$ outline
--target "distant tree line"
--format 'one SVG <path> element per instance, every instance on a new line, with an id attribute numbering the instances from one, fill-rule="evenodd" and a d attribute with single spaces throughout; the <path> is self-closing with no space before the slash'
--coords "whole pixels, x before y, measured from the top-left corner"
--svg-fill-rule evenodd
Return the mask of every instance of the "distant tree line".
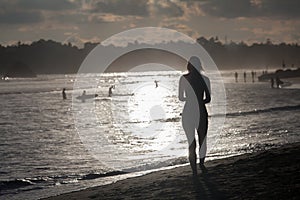
<path id="1" fill-rule="evenodd" d="M 69 43 L 68 44 L 64 44 L 50 40 L 45 40 L 41 39 L 30 44 L 22 44 L 20 41 L 17 45 L 3 46 L 0 45 L 0 74 L 5 75 L 8 70 L 16 63 L 25 63 L 31 70 L 37 74 L 76 73 L 84 59 L 88 54 L 98 43 L 86 43 L 82 49 Z M 249 68 L 280 68 L 284 61 L 286 68 L 300 66 L 300 49 L 298 44 L 288 44 L 284 43 L 278 44 L 273 44 L 269 39 L 264 43 L 256 43 L 248 45 L 243 42 L 237 43 L 234 42 L 222 43 L 216 36 L 209 39 L 202 37 L 197 39 L 197 42 L 203 46 L 206 49 L 220 69 Z"/>
<path id="2" fill-rule="evenodd" d="M 95 46 L 91 47 L 87 44 L 85 48 L 81 49 L 77 47 L 70 44 L 63 44 L 50 40 L 47 41 L 42 39 L 41 40 L 34 42 L 31 44 L 21 44 L 20 42 L 16 45 L 7 46 L 7 47 L 0 46 L 0 74 L 4 74 L 13 66 L 17 63 L 24 63 L 29 66 L 32 71 L 38 74 L 44 74 L 67 73 L 76 73 L 81 63 L 86 56 L 91 50 Z"/>
<path id="3" fill-rule="evenodd" d="M 300 67 L 300 48 L 297 43 L 293 44 L 279 43 L 281 44 L 273 44 L 268 38 L 265 43 L 254 43 L 248 46 L 245 42 L 236 43 L 231 41 L 227 44 L 220 42 L 217 37 L 213 37 L 208 40 L 203 37 L 197 39 L 197 42 L 203 46 L 209 53 L 214 60 L 217 65 L 219 69 L 246 68 L 280 68 L 284 62 L 285 68 L 296 67 Z"/>

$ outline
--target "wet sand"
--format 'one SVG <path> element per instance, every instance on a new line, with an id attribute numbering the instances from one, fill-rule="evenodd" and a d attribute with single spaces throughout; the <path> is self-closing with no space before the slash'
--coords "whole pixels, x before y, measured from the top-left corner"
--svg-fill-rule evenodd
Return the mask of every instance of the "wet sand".
<path id="1" fill-rule="evenodd" d="M 229 158 L 206 162 L 207 172 L 202 172 L 199 168 L 197 177 L 192 177 L 190 166 L 179 167 L 167 170 L 155 172 L 139 177 L 131 178 L 108 185 L 91 188 L 84 190 L 60 195 L 55 197 L 47 198 L 48 200 L 79 199 L 154 199 L 252 199 L 300 199 L 300 143 L 295 143 L 257 153 L 250 154 L 246 154 Z"/>

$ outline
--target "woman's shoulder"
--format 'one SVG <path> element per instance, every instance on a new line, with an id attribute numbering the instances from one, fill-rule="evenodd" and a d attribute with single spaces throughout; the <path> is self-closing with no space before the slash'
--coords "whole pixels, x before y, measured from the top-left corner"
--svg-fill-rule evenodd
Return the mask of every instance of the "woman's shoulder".
<path id="1" fill-rule="evenodd" d="M 206 81 L 209 81 L 209 79 L 207 75 L 203 74 L 201 74 L 202 78 Z"/>
<path id="2" fill-rule="evenodd" d="M 181 78 L 185 78 L 189 77 L 189 74 L 183 74 L 181 77 Z"/>
<path id="3" fill-rule="evenodd" d="M 188 77 L 187 74 L 184 74 L 183 76 L 182 74 L 179 80 L 179 83 L 183 85 L 185 85 L 187 81 Z"/>
<path id="4" fill-rule="evenodd" d="M 188 78 L 188 74 L 184 74 L 182 75 L 181 75 L 180 79 L 181 81 L 189 79 Z"/>

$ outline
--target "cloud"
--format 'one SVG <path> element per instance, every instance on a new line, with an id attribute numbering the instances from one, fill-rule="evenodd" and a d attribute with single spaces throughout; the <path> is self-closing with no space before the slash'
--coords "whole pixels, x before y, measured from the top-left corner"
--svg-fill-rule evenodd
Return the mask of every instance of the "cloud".
<path id="1" fill-rule="evenodd" d="M 300 5 L 300 1 L 296 0 L 201 0 L 199 5 L 204 12 L 209 15 L 212 16 L 227 18 L 237 18 L 242 17 L 248 18 L 267 17 L 274 17 L 283 19 L 298 18 L 300 17 L 300 13 L 299 11 Z M 195 2 L 194 0 L 189 2 Z"/>
<path id="2" fill-rule="evenodd" d="M 95 13 L 109 13 L 122 16 L 126 15 L 141 16 L 148 16 L 149 14 L 147 4 L 148 0 L 98 0 L 99 1 L 94 0 L 96 1 L 91 1 L 89 6 L 87 7 L 89 8 L 91 12 Z"/>
<path id="3" fill-rule="evenodd" d="M 74 3 L 70 1 L 66 0 L 19 0 L 17 1 L 16 2 L 16 6 L 21 7 L 19 8 L 27 9 L 32 10 L 30 9 L 39 10 L 51 10 L 56 11 L 73 9 L 77 7 L 78 6 Z"/>
<path id="4" fill-rule="evenodd" d="M 286 19 L 295 18 L 299 18 L 300 16 L 300 1 L 298 0 L 261 0 L 259 7 L 260 7 L 262 16 L 264 15 L 272 17 L 272 16 Z"/>
<path id="5" fill-rule="evenodd" d="M 95 23 L 99 23 L 114 22 L 118 22 L 126 20 L 126 17 L 118 15 L 108 14 L 90 14 L 88 17 L 88 22 Z"/>
<path id="6" fill-rule="evenodd" d="M 7 11 L 9 12 L 0 13 L 0 24 L 30 24 L 35 23 L 42 22 L 44 19 L 43 15 L 40 12 L 36 11 Z"/>
<path id="7" fill-rule="evenodd" d="M 163 22 L 159 25 L 165 28 L 167 28 L 175 30 L 182 33 L 186 34 L 190 37 L 195 38 L 199 37 L 199 33 L 195 30 L 192 29 L 192 28 L 185 24 L 183 24 L 172 22 Z"/>
<path id="8" fill-rule="evenodd" d="M 88 15 L 84 13 L 76 12 L 70 12 L 66 11 L 64 12 L 60 12 L 56 13 L 50 12 L 45 13 L 47 20 L 48 21 L 52 21 L 53 23 L 68 24 L 82 24 L 87 22 L 88 20 Z"/>
<path id="9" fill-rule="evenodd" d="M 212 0 L 210 1 L 202 1 L 201 8 L 205 13 L 212 16 L 228 18 L 249 17 L 253 16 L 257 16 L 257 11 L 256 7 L 258 7 L 254 4 L 252 4 L 250 0 Z"/>
<path id="10" fill-rule="evenodd" d="M 5 42 L 17 38 L 21 40 L 35 40 L 35 37 L 54 37 L 54 39 L 62 40 L 61 37 L 62 33 L 67 32 L 77 33 L 86 38 L 90 38 L 96 35 L 102 38 L 108 37 L 112 34 L 134 27 L 154 26 L 171 28 L 189 35 L 194 38 L 201 36 L 209 37 L 217 35 L 221 37 L 228 36 L 228 38 L 236 41 L 252 39 L 254 41 L 265 41 L 265 38 L 269 38 L 273 41 L 290 41 L 299 42 L 300 22 L 299 23 L 300 9 L 300 1 L 296 0 L 159 0 L 161 1 L 153 0 L 0 0 L 0 26 L 4 27 L 1 33 L 0 41 Z M 33 29 L 36 34 L 32 34 Z"/>
<path id="11" fill-rule="evenodd" d="M 0 0 L 0 23 L 8 25 L 10 24 L 14 25 L 15 24 L 27 24 L 38 23 L 46 20 L 45 11 L 52 12 L 58 12 L 63 10 L 65 11 L 70 9 L 75 8 L 75 4 L 67 0 Z"/>
<path id="12" fill-rule="evenodd" d="M 170 1 L 154 1 L 149 3 L 149 9 L 152 15 L 157 16 L 177 17 L 181 17 L 184 15 L 184 11 L 181 6 L 180 4 Z"/>
<path id="13" fill-rule="evenodd" d="M 86 2 L 82 6 L 93 13 L 106 13 L 122 16 L 137 16 L 144 17 L 155 16 L 180 17 L 185 13 L 181 6 L 180 2 L 168 0 L 163 1 L 143 0 L 96 0 L 92 1 Z"/>
<path id="14" fill-rule="evenodd" d="M 2 23 L 11 24 L 19 23 L 22 24 L 39 22 L 43 20 L 47 22 L 51 21 L 54 23 L 73 23 L 77 24 L 82 23 L 94 23 L 113 22 L 128 21 L 128 23 L 134 22 L 143 18 L 152 18 L 161 21 L 168 19 L 173 20 L 173 19 L 182 20 L 186 9 L 181 2 L 168 0 L 163 1 L 143 0 L 84 0 L 80 1 L 72 0 L 0 0 L 0 3 L 4 5 L 0 8 L 0 12 L 3 16 Z M 14 18 L 12 13 L 16 13 L 16 17 L 23 16 L 26 14 L 30 15 L 18 20 Z"/>
<path id="15" fill-rule="evenodd" d="M 284 41 L 288 41 L 289 42 L 294 40 L 298 40 L 300 38 L 295 37 L 299 32 L 296 27 L 300 27 L 300 22 L 288 21 L 284 20 L 280 21 L 280 20 L 276 21 L 270 20 L 266 21 L 262 20 L 257 20 L 256 25 L 256 26 L 249 27 L 251 26 L 246 26 L 238 28 L 238 30 L 251 34 L 253 36 L 251 36 L 253 41 L 258 40 L 262 40 L 263 42 L 267 38 L 277 43 Z M 263 38 L 265 39 L 260 39 Z"/>

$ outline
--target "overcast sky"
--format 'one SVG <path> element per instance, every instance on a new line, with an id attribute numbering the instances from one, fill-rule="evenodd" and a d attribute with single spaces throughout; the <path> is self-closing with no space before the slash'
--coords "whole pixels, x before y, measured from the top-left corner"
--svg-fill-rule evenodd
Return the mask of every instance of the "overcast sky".
<path id="1" fill-rule="evenodd" d="M 50 39 L 61 42 L 68 42 L 81 43 L 89 41 L 96 42 L 102 41 L 116 33 L 133 28 L 149 26 L 171 28 L 186 34 L 193 38 L 197 38 L 203 36 L 208 38 L 218 36 L 222 42 L 225 38 L 237 42 L 243 41 L 248 43 L 257 42 L 265 42 L 268 38 L 275 43 L 285 42 L 294 43 L 300 43 L 300 0 L 166 0 L 162 1 L 148 0 L 0 0 L 0 44 L 4 45 L 16 43 L 18 41 L 25 42 L 29 42 L 41 39 Z"/>

